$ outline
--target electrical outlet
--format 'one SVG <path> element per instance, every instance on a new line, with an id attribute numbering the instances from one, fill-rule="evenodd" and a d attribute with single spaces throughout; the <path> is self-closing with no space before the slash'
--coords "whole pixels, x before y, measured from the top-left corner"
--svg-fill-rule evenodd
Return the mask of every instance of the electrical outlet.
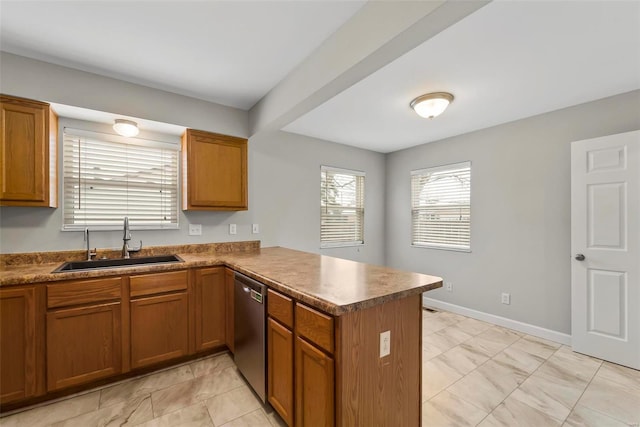
<path id="1" fill-rule="evenodd" d="M 381 333 L 380 334 L 380 358 L 390 355 L 390 331 L 386 331 Z"/>
<path id="2" fill-rule="evenodd" d="M 202 235 L 202 225 L 200 224 L 189 224 L 189 235 Z"/>
<path id="3" fill-rule="evenodd" d="M 252 233 L 254 234 L 258 234 L 259 232 L 259 224 L 252 224 Z"/>
<path id="4" fill-rule="evenodd" d="M 452 292 L 453 290 L 453 286 L 451 282 L 445 282 L 445 288 L 448 292 Z"/>
<path id="5" fill-rule="evenodd" d="M 231 235 L 233 235 L 237 234 L 237 228 L 236 224 L 229 224 L 229 234 Z"/>
<path id="6" fill-rule="evenodd" d="M 502 293 L 501 298 L 502 305 L 503 304 L 505 304 L 509 305 L 510 303 L 510 294 L 508 293 Z"/>

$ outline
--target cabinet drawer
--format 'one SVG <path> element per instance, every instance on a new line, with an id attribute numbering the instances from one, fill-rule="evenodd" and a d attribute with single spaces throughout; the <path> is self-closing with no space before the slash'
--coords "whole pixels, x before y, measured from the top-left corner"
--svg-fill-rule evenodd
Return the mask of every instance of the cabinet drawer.
<path id="1" fill-rule="evenodd" d="M 164 273 L 158 273 L 134 276 L 130 277 L 130 296 L 135 297 L 183 290 L 187 289 L 187 279 L 188 275 L 187 270 Z"/>
<path id="2" fill-rule="evenodd" d="M 291 329 L 293 328 L 293 303 L 292 299 L 274 291 L 268 289 L 267 303 L 269 316 L 273 317 Z"/>
<path id="3" fill-rule="evenodd" d="M 309 340 L 330 353 L 334 352 L 334 329 L 333 318 L 329 316 L 300 303 L 296 303 L 295 312 L 296 319 L 295 323 L 296 333 L 307 338 Z"/>
<path id="4" fill-rule="evenodd" d="M 120 299 L 121 295 L 121 277 L 114 278 L 76 281 L 61 283 L 47 284 L 47 308 L 51 308 L 100 302 Z"/>

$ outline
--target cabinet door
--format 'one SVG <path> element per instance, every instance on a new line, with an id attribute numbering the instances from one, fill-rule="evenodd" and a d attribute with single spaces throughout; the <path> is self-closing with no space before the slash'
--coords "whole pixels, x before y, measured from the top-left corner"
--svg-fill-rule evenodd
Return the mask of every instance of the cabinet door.
<path id="1" fill-rule="evenodd" d="M 55 175 L 50 189 L 50 156 L 52 156 L 53 173 L 55 171 L 55 145 L 50 146 L 49 126 L 57 132 L 55 116 L 51 115 L 54 123 L 50 123 L 50 110 L 48 104 L 44 103 L 5 96 L 1 96 L 0 101 L 0 121 L 1 125 L 0 136 L 0 204 L 14 206 L 55 206 L 57 202 L 55 192 Z M 51 135 L 54 142 L 56 135 Z M 54 194 L 49 194 L 52 188 Z"/>
<path id="2" fill-rule="evenodd" d="M 0 359 L 0 403 L 2 404 L 30 397 L 36 395 L 36 319 L 35 288 L 4 289 L 0 290 L 0 348 L 2 352 Z"/>
<path id="3" fill-rule="evenodd" d="M 131 334 L 131 368 L 137 368 L 176 358 L 188 354 L 188 298 L 186 292 L 156 296 L 134 300 L 130 302 Z"/>
<path id="4" fill-rule="evenodd" d="M 296 337 L 295 351 L 296 355 L 295 375 L 296 381 L 296 418 L 295 426 L 299 427 L 318 426 L 327 427 L 334 426 L 334 363 L 333 359 L 317 348 L 300 337 Z"/>
<path id="5" fill-rule="evenodd" d="M 226 323 L 226 296 L 225 271 L 224 267 L 209 268 L 201 269 L 195 271 L 195 321 L 196 351 L 204 350 L 225 345 L 226 333 L 225 335 Z"/>
<path id="6" fill-rule="evenodd" d="M 245 139 L 188 129 L 183 138 L 183 156 L 186 156 L 186 166 L 183 172 L 187 174 L 187 179 L 183 181 L 187 188 L 183 188 L 183 209 L 196 210 L 247 210 L 247 140 Z"/>
<path id="7" fill-rule="evenodd" d="M 269 402 L 289 426 L 293 425 L 293 333 L 288 329 L 270 317 L 267 324 L 267 358 L 268 364 L 267 371 L 268 385 L 267 390 Z"/>
<path id="8" fill-rule="evenodd" d="M 234 312 L 235 314 L 234 306 L 235 302 L 234 293 L 234 287 L 235 273 L 232 269 L 226 268 L 225 269 L 226 304 L 226 345 L 233 354 L 234 350 L 234 342 L 235 338 L 234 329 Z"/>
<path id="9" fill-rule="evenodd" d="M 121 306 L 119 302 L 99 305 L 51 311 L 47 315 L 47 376 L 48 380 L 47 389 L 51 391 L 88 382 L 121 373 L 121 340 Z"/>

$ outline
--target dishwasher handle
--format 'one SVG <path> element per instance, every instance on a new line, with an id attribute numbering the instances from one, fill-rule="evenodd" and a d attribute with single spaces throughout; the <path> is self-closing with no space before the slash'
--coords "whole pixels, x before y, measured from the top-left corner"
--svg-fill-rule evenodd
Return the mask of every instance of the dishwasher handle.
<path id="1" fill-rule="evenodd" d="M 236 286 L 240 286 L 243 292 L 249 296 L 253 300 L 258 303 L 263 304 L 266 297 L 266 291 L 267 287 L 263 284 L 251 278 L 240 273 L 236 272 L 235 277 Z"/>

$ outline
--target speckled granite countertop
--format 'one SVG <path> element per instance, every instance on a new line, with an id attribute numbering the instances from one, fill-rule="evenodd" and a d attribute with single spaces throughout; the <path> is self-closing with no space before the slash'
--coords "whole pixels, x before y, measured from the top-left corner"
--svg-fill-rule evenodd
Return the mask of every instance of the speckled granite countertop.
<path id="1" fill-rule="evenodd" d="M 355 311 L 441 287 L 442 278 L 404 271 L 331 257 L 276 247 L 261 249 L 255 252 L 238 252 L 225 256 L 225 263 L 234 269 L 258 280 L 279 291 L 334 315 Z"/>
<path id="2" fill-rule="evenodd" d="M 337 315 L 370 307 L 389 301 L 421 293 L 442 286 L 442 278 L 422 274 L 403 271 L 278 247 L 260 249 L 250 242 L 243 242 L 247 244 L 239 250 L 225 252 L 219 251 L 178 253 L 185 263 L 150 265 L 93 271 L 83 271 L 63 273 L 52 273 L 63 261 L 28 264 L 3 263 L 0 267 L 0 286 L 34 283 L 169 271 L 197 267 L 225 265 L 264 283 L 278 291 L 333 315 Z M 157 251 L 152 254 L 158 254 L 163 251 Z"/>

